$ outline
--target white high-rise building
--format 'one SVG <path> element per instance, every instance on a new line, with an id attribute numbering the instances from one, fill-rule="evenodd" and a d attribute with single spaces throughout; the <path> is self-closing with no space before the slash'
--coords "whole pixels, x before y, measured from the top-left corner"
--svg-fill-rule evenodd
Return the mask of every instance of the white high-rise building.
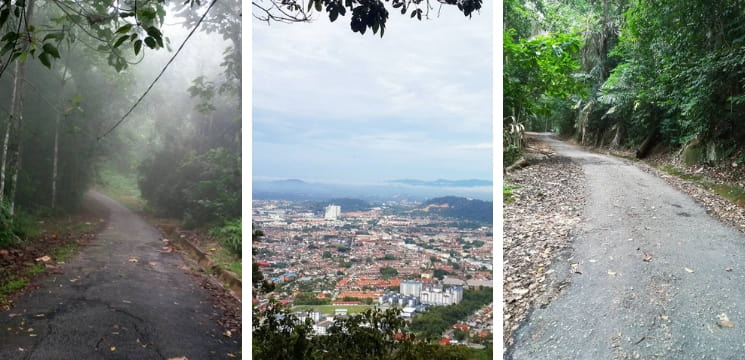
<path id="1" fill-rule="evenodd" d="M 462 300 L 463 292 L 462 287 L 451 287 L 444 290 L 438 287 L 427 287 L 422 289 L 420 294 L 420 299 L 423 304 L 434 305 L 446 305 L 457 304 Z"/>
<path id="2" fill-rule="evenodd" d="M 339 216 L 341 214 L 341 210 L 340 206 L 336 205 L 330 205 L 325 208 L 325 214 L 324 219 L 331 220 L 336 220 Z"/>
<path id="3" fill-rule="evenodd" d="M 406 281 L 401 281 L 400 286 L 400 293 L 404 296 L 412 295 L 413 296 L 419 297 L 422 289 L 422 282 L 416 281 L 404 280 Z"/>

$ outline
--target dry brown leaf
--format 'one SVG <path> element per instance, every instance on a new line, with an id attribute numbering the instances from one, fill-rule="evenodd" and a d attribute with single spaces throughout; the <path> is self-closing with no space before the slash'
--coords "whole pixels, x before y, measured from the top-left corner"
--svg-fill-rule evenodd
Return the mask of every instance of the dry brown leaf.
<path id="1" fill-rule="evenodd" d="M 184 356 L 180 357 L 173 357 L 166 359 L 169 360 L 188 360 L 188 358 Z"/>
<path id="2" fill-rule="evenodd" d="M 725 270 L 726 271 L 730 272 L 734 270 L 733 269 L 732 267 L 726 267 Z"/>
<path id="3" fill-rule="evenodd" d="M 694 270 L 693 270 L 689 268 L 685 267 L 684 269 L 686 269 L 684 270 L 690 273 L 694 273 Z"/>
<path id="4" fill-rule="evenodd" d="M 660 318 L 663 320 L 667 320 L 670 318 L 666 315 L 660 315 Z"/>
<path id="5" fill-rule="evenodd" d="M 643 261 L 646 262 L 650 262 L 652 258 L 652 254 L 645 252 L 644 253 Z"/>
<path id="6" fill-rule="evenodd" d="M 226 330 L 222 335 L 228 337 L 232 337 L 232 332 L 230 330 Z"/>
<path id="7" fill-rule="evenodd" d="M 116 347 L 115 346 L 111 346 L 110 349 L 111 352 L 116 351 Z"/>
<path id="8" fill-rule="evenodd" d="M 719 318 L 718 325 L 721 327 L 726 327 L 730 328 L 734 327 L 734 323 L 730 321 L 730 320 L 726 314 L 727 313 L 724 313 L 717 315 L 718 320 Z"/>
<path id="9" fill-rule="evenodd" d="M 608 275 L 612 276 L 616 276 L 617 273 L 610 270 L 607 271 Z"/>
<path id="10" fill-rule="evenodd" d="M 131 257 L 127 260 L 132 263 L 137 263 L 138 261 L 139 260 L 133 257 Z"/>
<path id="11" fill-rule="evenodd" d="M 519 295 L 523 295 L 529 292 L 529 290 L 528 289 L 524 289 L 520 288 L 518 289 L 514 289 L 513 288 L 512 293 Z"/>
<path id="12" fill-rule="evenodd" d="M 35 261 L 40 262 L 47 262 L 51 261 L 51 257 L 47 255 L 40 257 L 35 259 Z"/>

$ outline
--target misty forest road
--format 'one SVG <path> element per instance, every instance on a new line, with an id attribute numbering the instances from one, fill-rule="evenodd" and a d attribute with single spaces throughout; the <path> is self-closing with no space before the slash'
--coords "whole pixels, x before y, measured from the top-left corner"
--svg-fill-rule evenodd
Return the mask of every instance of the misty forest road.
<path id="1" fill-rule="evenodd" d="M 91 192 L 87 199 L 110 215 L 106 229 L 63 266 L 64 274 L 58 275 L 50 274 L 40 281 L 41 287 L 21 296 L 10 311 L 0 312 L 0 359 L 167 359 L 173 357 L 186 357 L 190 359 L 226 359 L 229 353 L 240 358 L 240 337 L 225 338 L 216 321 L 219 317 L 218 310 L 213 309 L 210 296 L 193 278 L 182 269 L 184 262 L 177 253 L 161 253 L 163 244 L 159 232 L 121 204 L 99 193 Z"/>
<path id="2" fill-rule="evenodd" d="M 627 161 L 592 153 L 543 135 L 544 140 L 562 156 L 569 157 L 583 167 L 587 181 L 587 200 L 582 223 L 572 234 L 570 262 L 578 264 L 578 273 L 571 273 L 571 282 L 546 308 L 535 308 L 515 334 L 515 344 L 507 351 L 506 358 L 522 359 L 743 359 L 745 352 L 745 235 L 709 216 L 692 198 L 672 188 L 660 178 L 645 172 Z M 565 274 L 569 265 L 565 263 L 553 265 Z"/>

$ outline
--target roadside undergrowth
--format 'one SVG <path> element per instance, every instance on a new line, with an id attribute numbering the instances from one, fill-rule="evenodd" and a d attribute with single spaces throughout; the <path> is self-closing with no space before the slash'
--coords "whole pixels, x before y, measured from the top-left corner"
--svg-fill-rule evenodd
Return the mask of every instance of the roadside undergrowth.
<path id="1" fill-rule="evenodd" d="M 30 236 L 21 238 L 14 244 L 0 247 L 0 311 L 10 309 L 15 298 L 27 289 L 35 286 L 34 279 L 46 274 L 63 272 L 59 265 L 68 261 L 76 255 L 80 247 L 88 243 L 105 224 L 103 219 L 87 213 L 57 217 L 47 217 L 36 220 L 33 224 L 33 229 L 28 232 Z"/>

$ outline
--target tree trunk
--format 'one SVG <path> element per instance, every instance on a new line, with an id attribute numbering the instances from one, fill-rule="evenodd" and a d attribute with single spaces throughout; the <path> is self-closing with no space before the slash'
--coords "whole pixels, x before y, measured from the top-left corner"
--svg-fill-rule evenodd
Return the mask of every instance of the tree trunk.
<path id="1" fill-rule="evenodd" d="M 55 126 L 54 147 L 54 151 L 52 177 L 52 185 L 51 206 L 52 210 L 56 208 L 56 198 L 58 167 L 58 137 L 60 118 L 62 114 L 58 112 L 56 119 Z"/>
<path id="2" fill-rule="evenodd" d="M 7 124 L 6 124 L 3 144 L 2 157 L 0 168 L 0 202 L 4 199 L 4 195 L 6 175 L 6 165 L 7 161 L 8 147 L 12 125 L 15 121 L 15 115 L 17 112 L 20 91 L 23 83 L 23 68 L 20 61 L 16 60 L 14 72 L 14 79 L 10 110 Z"/>
<path id="3" fill-rule="evenodd" d="M 11 179 L 11 185 L 9 189 L 8 199 L 10 202 L 10 208 L 9 210 L 11 218 L 14 214 L 15 196 L 16 192 L 18 175 L 21 161 L 21 141 L 22 143 L 21 131 L 23 108 L 23 83 L 25 79 L 25 62 L 20 62 L 16 61 L 17 70 L 21 70 L 17 74 L 15 87 L 18 92 L 17 106 L 11 131 L 13 132 L 13 142 L 10 148 L 12 157 L 9 160 L 9 164 L 12 164 L 13 175 Z M 34 0 L 29 0 L 26 5 L 26 10 L 25 21 L 29 27 L 32 23 L 33 15 Z M 5 172 L 3 170 L 3 178 Z M 9 135 L 6 132 L 6 137 Z"/>
<path id="4" fill-rule="evenodd" d="M 616 148 L 620 146 L 621 132 L 621 128 L 620 124 L 618 124 L 615 126 L 616 130 L 614 137 L 610 145 L 611 148 Z"/>
<path id="5" fill-rule="evenodd" d="M 657 139 L 658 130 L 656 126 L 654 129 L 647 137 L 642 143 L 636 152 L 636 156 L 638 159 L 642 159 L 646 157 L 651 149 L 653 148 L 656 143 L 656 137 Z"/>
<path id="6" fill-rule="evenodd" d="M 59 128 L 59 124 L 64 111 L 64 103 L 61 96 L 60 97 L 55 124 L 54 146 L 53 155 L 52 183 L 52 187 L 51 208 L 56 209 L 57 176 L 58 176 L 58 148 Z M 66 79 L 67 69 L 66 67 L 62 74 L 61 83 L 61 91 L 63 91 L 66 84 Z"/>

